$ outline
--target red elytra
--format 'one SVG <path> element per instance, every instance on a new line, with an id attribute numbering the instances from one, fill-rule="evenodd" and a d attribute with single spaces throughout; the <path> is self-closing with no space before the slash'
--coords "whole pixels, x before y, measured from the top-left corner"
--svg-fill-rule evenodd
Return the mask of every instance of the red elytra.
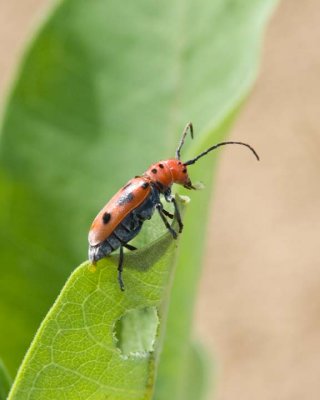
<path id="1" fill-rule="evenodd" d="M 250 149 L 259 161 L 259 156 L 251 146 L 245 143 L 231 141 L 221 142 L 212 146 L 194 158 L 185 162 L 180 161 L 180 151 L 189 130 L 193 139 L 193 127 L 191 122 L 186 125 L 176 152 L 176 158 L 160 161 L 150 166 L 142 176 L 138 176 L 132 179 L 114 195 L 98 214 L 91 225 L 88 238 L 89 242 L 89 259 L 93 264 L 119 248 L 120 252 L 118 268 L 118 280 L 121 290 L 124 290 L 122 275 L 124 255 L 123 257 L 123 248 L 130 250 L 136 250 L 136 248 L 128 244 L 140 231 L 144 221 L 151 218 L 156 208 L 162 220 L 174 239 L 178 238 L 177 233 L 168 222 L 167 217 L 173 219 L 173 215 L 164 209 L 159 196 L 163 195 L 166 201 L 173 203 L 175 216 L 179 226 L 179 233 L 182 233 L 183 225 L 178 207 L 174 197 L 171 193 L 171 188 L 174 183 L 181 185 L 188 189 L 195 189 L 188 175 L 187 166 L 194 164 L 197 160 L 220 146 L 231 144 L 237 144 L 245 146 Z"/>

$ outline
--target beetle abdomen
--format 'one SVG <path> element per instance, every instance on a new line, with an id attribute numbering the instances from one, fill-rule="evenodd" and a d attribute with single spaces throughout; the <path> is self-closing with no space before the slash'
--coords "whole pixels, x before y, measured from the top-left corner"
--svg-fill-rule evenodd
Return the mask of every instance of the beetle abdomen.
<path id="1" fill-rule="evenodd" d="M 105 240 L 94 246 L 90 245 L 89 248 L 89 260 L 95 262 L 108 255 L 119 248 L 121 244 L 125 244 L 132 240 L 140 231 L 144 221 L 151 218 L 154 212 L 155 206 L 159 200 L 159 195 L 156 189 L 152 188 L 151 193 L 143 203 L 124 218 L 124 219 Z"/>
<path id="2" fill-rule="evenodd" d="M 111 253 L 119 248 L 121 244 L 126 244 L 131 240 L 140 232 L 143 222 L 144 221 L 140 221 L 138 225 L 136 225 L 135 229 L 123 229 L 127 221 L 129 222 L 132 218 L 131 214 L 126 217 L 126 218 L 114 231 L 106 240 L 95 246 L 89 246 L 89 257 L 90 261 L 97 261 L 105 257 Z"/>

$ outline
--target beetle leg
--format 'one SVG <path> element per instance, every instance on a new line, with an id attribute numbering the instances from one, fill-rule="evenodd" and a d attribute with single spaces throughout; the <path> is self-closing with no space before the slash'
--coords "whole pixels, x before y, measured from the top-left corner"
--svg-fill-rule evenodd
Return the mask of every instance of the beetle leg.
<path id="1" fill-rule="evenodd" d="M 174 206 L 175 214 L 179 227 L 179 233 L 181 233 L 183 229 L 183 225 L 180 212 L 176 201 L 174 197 L 171 195 L 171 191 L 168 191 L 165 195 L 165 197 L 166 201 L 171 202 L 172 202 Z"/>
<path id="2" fill-rule="evenodd" d="M 179 233 L 181 233 L 183 229 L 183 225 L 179 208 L 178 207 L 177 203 L 174 197 L 172 197 L 172 200 L 171 200 L 174 206 L 175 212 L 175 213 L 179 227 Z"/>
<path id="3" fill-rule="evenodd" d="M 167 211 L 168 210 L 163 209 L 162 210 L 165 216 L 166 215 L 168 218 L 173 219 L 174 217 L 174 215 Z"/>
<path id="4" fill-rule="evenodd" d="M 123 246 L 124 247 L 129 250 L 132 251 L 138 250 L 137 249 L 136 247 L 126 243 L 127 244 L 122 244 Z"/>
<path id="5" fill-rule="evenodd" d="M 121 244 L 120 247 L 119 259 L 118 268 L 118 280 L 121 291 L 123 291 L 125 290 L 123 281 L 122 277 L 123 265 L 123 258 L 124 260 L 123 251 L 123 247 Z"/>
<path id="6" fill-rule="evenodd" d="M 177 239 L 177 234 L 173 228 L 170 225 L 165 216 L 163 212 L 163 207 L 161 203 L 158 203 L 156 206 L 157 209 L 160 215 L 160 216 L 166 227 L 172 235 L 174 239 Z"/>

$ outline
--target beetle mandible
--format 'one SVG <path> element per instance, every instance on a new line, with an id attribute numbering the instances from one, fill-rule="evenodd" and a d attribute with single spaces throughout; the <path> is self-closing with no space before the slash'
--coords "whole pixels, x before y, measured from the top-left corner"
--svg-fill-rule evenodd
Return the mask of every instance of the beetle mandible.
<path id="1" fill-rule="evenodd" d="M 181 217 L 177 203 L 171 192 L 171 188 L 174 183 L 181 185 L 190 190 L 195 189 L 188 175 L 187 167 L 195 162 L 213 150 L 223 145 L 236 144 L 245 146 L 250 149 L 259 161 L 259 156 L 253 148 L 248 144 L 241 142 L 229 141 L 221 142 L 212 146 L 194 158 L 182 163 L 180 159 L 180 153 L 188 131 L 193 139 L 193 125 L 189 121 L 183 132 L 177 149 L 175 158 L 161 161 L 151 165 L 143 174 L 132 179 L 114 195 L 98 214 L 92 224 L 88 235 L 89 245 L 89 259 L 93 264 L 119 248 L 118 279 L 120 289 L 125 290 L 122 276 L 124 256 L 123 248 L 134 251 L 136 247 L 128 244 L 140 231 L 144 221 L 150 219 L 156 209 L 166 227 L 175 240 L 178 234 L 170 225 L 167 219 L 176 216 L 180 234 L 183 228 Z M 174 207 L 174 215 L 165 210 L 160 200 L 160 195 L 163 195 L 166 201 L 172 203 Z"/>

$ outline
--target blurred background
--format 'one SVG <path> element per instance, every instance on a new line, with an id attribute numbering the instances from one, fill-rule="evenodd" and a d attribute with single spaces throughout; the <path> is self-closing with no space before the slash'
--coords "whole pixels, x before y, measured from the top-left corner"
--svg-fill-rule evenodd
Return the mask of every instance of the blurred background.
<path id="1" fill-rule="evenodd" d="M 244 140 L 255 146 L 262 159 L 258 166 L 245 152 L 226 149 L 221 158 L 208 229 L 205 267 L 201 282 L 196 313 L 196 333 L 207 345 L 215 359 L 215 393 L 210 396 L 218 400 L 232 399 L 261 400 L 267 399 L 290 400 L 306 398 L 310 400 L 319 399 L 320 387 L 320 268 L 318 257 L 320 238 L 320 211 L 319 157 L 320 139 L 319 129 L 320 81 L 319 23 L 320 3 L 316 0 L 286 0 L 281 2 L 268 27 L 262 53 L 260 76 L 230 135 L 233 140 Z M 50 3 L 46 0 L 2 1 L 0 3 L 0 94 L 2 103 L 23 47 L 32 30 Z"/>

